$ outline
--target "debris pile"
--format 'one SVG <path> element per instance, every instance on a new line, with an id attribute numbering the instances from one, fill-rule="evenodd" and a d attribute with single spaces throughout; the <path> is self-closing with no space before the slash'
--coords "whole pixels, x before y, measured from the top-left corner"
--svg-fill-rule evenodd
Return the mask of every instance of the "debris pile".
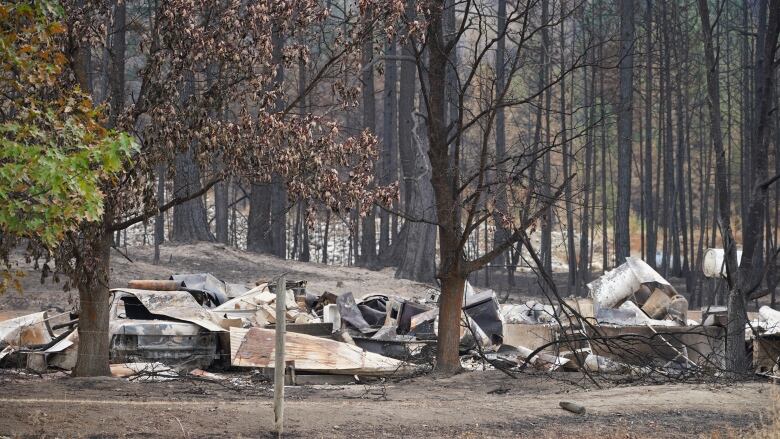
<path id="1" fill-rule="evenodd" d="M 501 334 L 488 324 L 478 321 L 477 337 L 481 350 L 463 357 L 465 366 L 471 368 L 486 367 L 486 363 L 493 367 L 509 369 L 530 366 L 544 370 L 580 370 L 605 374 L 642 375 L 657 372 L 667 375 L 722 368 L 725 363 L 725 312 L 714 308 L 704 311 L 703 324 L 688 318 L 688 302 L 671 284 L 642 260 L 629 257 L 626 262 L 588 285 L 590 298 L 568 298 L 555 306 L 529 301 L 525 303 L 496 305 L 499 310 Z M 471 300 L 466 298 L 466 311 Z"/>
<path id="2" fill-rule="evenodd" d="M 273 368 L 276 308 L 283 305 L 286 319 L 286 361 L 290 369 L 303 373 L 368 376 L 379 376 L 411 371 L 415 368 L 401 360 L 384 356 L 385 344 L 410 339 L 394 331 L 382 331 L 388 322 L 411 331 L 411 317 L 433 308 L 402 300 L 379 296 L 364 297 L 358 304 L 350 293 L 338 295 L 327 293 L 318 297 L 306 292 L 306 281 L 285 282 L 285 303 L 276 304 L 276 283 L 260 282 L 253 289 L 226 283 L 209 274 L 173 275 L 169 280 L 131 280 L 126 288 L 118 288 L 110 290 L 109 333 L 111 372 L 116 376 L 154 375 L 157 379 L 198 370 L 203 377 L 207 368 Z M 23 367 L 42 372 L 51 367 L 68 370 L 75 366 L 79 341 L 77 315 L 50 315 L 42 312 L 0 322 L 0 361 L 7 366 Z M 412 357 L 415 352 L 411 347 L 401 344 L 402 349 L 386 349 L 397 357 Z"/>
<path id="3" fill-rule="evenodd" d="M 419 365 L 432 363 L 437 347 L 440 291 L 427 289 L 420 300 L 373 293 L 357 298 L 351 293 L 316 295 L 306 290 L 306 281 L 287 281 L 284 286 L 284 303 L 277 303 L 275 281 L 257 282 L 252 288 L 226 283 L 206 273 L 175 275 L 166 280 L 132 280 L 126 288 L 111 289 L 109 335 L 111 367 L 118 375 L 152 370 L 155 376 L 164 377 L 167 372 L 211 374 L 206 369 L 249 368 L 267 373 L 273 368 L 277 307 L 283 307 L 286 331 L 286 368 L 290 381 L 307 374 L 334 376 L 380 376 L 415 371 Z M 516 304 L 500 304 L 494 291 L 474 289 L 467 281 L 463 296 L 460 342 L 461 364 L 468 369 L 498 368 L 506 371 L 531 367 L 545 371 L 566 370 L 637 376 L 656 370 L 666 374 L 722 367 L 725 348 L 725 309 L 711 307 L 702 312 L 701 323 L 688 318 L 688 303 L 668 281 L 641 260 L 628 257 L 625 263 L 589 284 L 590 298 L 568 298 L 555 305 L 532 301 Z M 78 343 L 78 316 L 64 313 L 52 317 L 44 312 L 0 322 L 0 362 L 42 371 L 48 368 L 72 369 L 76 363 Z M 780 334 L 780 312 L 762 309 L 761 317 L 765 335 Z M 780 355 L 779 345 L 765 349 L 774 362 Z"/>
<path id="4" fill-rule="evenodd" d="M 596 320 L 602 324 L 670 326 L 687 326 L 688 302 L 683 296 L 679 295 L 672 285 L 642 260 L 627 256 L 626 262 L 588 285 L 593 301 Z"/>

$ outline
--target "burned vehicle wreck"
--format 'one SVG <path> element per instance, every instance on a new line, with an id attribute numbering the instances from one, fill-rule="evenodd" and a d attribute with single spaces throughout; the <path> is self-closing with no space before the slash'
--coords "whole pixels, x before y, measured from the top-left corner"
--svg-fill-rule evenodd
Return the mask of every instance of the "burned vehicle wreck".
<path id="1" fill-rule="evenodd" d="M 203 308 L 188 291 L 156 291 L 129 289 L 111 290 L 110 327 L 110 363 L 157 362 L 176 366 L 183 369 L 206 368 L 218 358 L 218 333 L 225 331 L 210 310 Z"/>

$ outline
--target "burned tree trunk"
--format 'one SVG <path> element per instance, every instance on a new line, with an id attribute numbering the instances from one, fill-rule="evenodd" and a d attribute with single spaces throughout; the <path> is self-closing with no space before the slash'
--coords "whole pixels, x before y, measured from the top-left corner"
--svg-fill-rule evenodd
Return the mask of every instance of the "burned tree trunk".
<path id="1" fill-rule="evenodd" d="M 506 146 L 506 129 L 505 124 L 506 118 L 504 108 L 500 106 L 496 111 L 495 141 L 497 182 L 496 209 L 497 213 L 492 217 L 495 225 L 494 246 L 500 246 L 508 239 L 510 232 L 502 223 L 499 212 L 504 213 L 508 212 L 508 206 L 507 188 L 502 181 L 505 177 L 506 167 L 505 162 L 507 157 Z M 506 41 L 506 0 L 498 0 L 497 28 L 499 33 L 496 51 L 496 96 L 503 96 L 506 85 L 505 71 Z M 497 259 L 506 267 L 509 286 L 515 285 L 514 276 L 515 268 L 507 251 Z"/>
<path id="2" fill-rule="evenodd" d="M 209 229 L 206 211 L 202 197 L 197 197 L 174 207 L 173 222 L 170 240 L 176 242 L 215 241 Z M 192 149 L 180 154 L 176 157 L 173 194 L 174 197 L 186 197 L 190 194 L 197 192 L 201 187 L 200 169 L 193 157 Z"/>
<path id="3" fill-rule="evenodd" d="M 780 32 L 780 0 L 759 1 L 759 21 L 766 24 L 759 26 L 755 65 L 755 122 L 751 147 L 752 177 L 754 184 L 750 189 L 748 216 L 742 220 L 746 222 L 741 264 L 737 270 L 736 288 L 732 287 L 729 293 L 729 316 L 727 348 L 727 361 L 730 369 L 736 371 L 744 371 L 750 362 L 746 357 L 745 345 L 737 340 L 744 340 L 745 324 L 747 320 L 746 309 L 750 294 L 760 285 L 763 275 L 762 247 L 764 218 L 767 207 L 767 189 L 775 181 L 768 178 L 768 137 L 770 114 L 773 109 L 771 100 L 775 71 L 775 53 Z M 768 12 L 768 22 L 765 16 Z"/>
<path id="4" fill-rule="evenodd" d="M 655 212 L 653 200 L 653 162 L 652 158 L 653 134 L 653 60 L 652 56 L 653 50 L 653 5 L 652 0 L 647 0 L 645 14 L 646 29 L 645 44 L 645 109 L 644 116 L 645 122 L 644 126 L 645 132 L 644 170 L 642 184 L 645 197 L 645 210 L 643 214 L 646 226 L 646 251 L 645 260 L 651 267 L 656 268 L 656 255 Z"/>
<path id="5" fill-rule="evenodd" d="M 580 234 L 580 253 L 578 277 L 575 287 L 575 294 L 579 295 L 581 287 L 590 281 L 590 253 L 593 241 L 590 239 L 591 227 L 590 223 L 591 219 L 591 194 L 595 188 L 595 175 L 592 171 L 595 151 L 594 145 L 593 124 L 595 114 L 594 103 L 595 81 L 595 68 L 589 69 L 583 69 L 583 82 L 585 86 L 585 102 L 587 118 L 587 127 L 585 153 L 585 171 Z M 589 51 L 589 60 L 593 62 L 593 51 Z M 587 294 L 587 288 L 584 293 Z"/>
<path id="6" fill-rule="evenodd" d="M 397 136 L 398 116 L 397 82 L 398 76 L 396 56 L 396 40 L 386 43 L 385 55 L 386 55 L 384 78 L 383 119 L 381 163 L 380 185 L 388 185 L 396 181 L 398 168 L 397 157 L 398 153 L 396 140 Z M 380 211 L 379 260 L 385 259 L 390 246 L 392 223 L 389 212 L 384 209 Z"/>
<path id="7" fill-rule="evenodd" d="M 427 79 L 429 93 L 428 100 L 428 126 L 429 156 L 432 168 L 432 183 L 434 192 L 439 234 L 439 251 L 441 264 L 438 276 L 442 283 L 438 343 L 436 358 L 436 369 L 441 372 L 451 373 L 461 369 L 458 353 L 460 317 L 465 279 L 462 266 L 464 262 L 459 244 L 461 231 L 458 219 L 459 199 L 454 183 L 458 181 L 457 166 L 453 166 L 449 152 L 447 123 L 446 98 L 446 73 L 448 62 L 448 49 L 442 30 L 442 12 L 444 8 L 444 1 L 439 1 L 431 7 L 428 17 L 427 41 L 430 46 Z"/>
<path id="8" fill-rule="evenodd" d="M 215 225 L 215 233 L 217 242 L 224 244 L 228 244 L 228 197 L 229 181 L 221 181 L 215 185 L 214 190 Z"/>
<path id="9" fill-rule="evenodd" d="M 745 347 L 746 305 L 750 294 L 761 282 L 760 267 L 754 267 L 753 255 L 760 246 L 767 190 L 773 180 L 767 178 L 767 133 L 769 118 L 771 89 L 774 75 L 774 56 L 780 28 L 780 1 L 772 0 L 769 5 L 769 19 L 765 29 L 759 29 L 761 44 L 757 47 L 756 78 L 756 112 L 757 120 L 750 152 L 756 164 L 755 175 L 756 186 L 752 188 L 750 203 L 743 241 L 743 254 L 741 264 L 737 269 L 736 247 L 730 225 L 730 204 L 726 163 L 721 134 L 721 118 L 719 104 L 719 88 L 717 63 L 714 53 L 707 0 L 698 0 L 698 5 L 705 45 L 705 59 L 708 66 L 707 79 L 712 141 L 715 148 L 716 164 L 716 185 L 718 193 L 718 220 L 724 245 L 727 280 L 729 287 L 728 306 L 727 351 L 726 356 L 728 369 L 734 372 L 743 372 L 748 364 Z M 761 1 L 759 14 L 766 14 L 766 2 Z"/>
<path id="10" fill-rule="evenodd" d="M 398 147 L 400 156 L 403 190 L 403 214 L 405 221 L 399 232 L 398 239 L 393 243 L 392 255 L 398 265 L 396 277 L 431 283 L 435 276 L 435 249 L 436 229 L 431 220 L 435 220 L 435 213 L 431 210 L 434 203 L 433 190 L 428 169 L 428 159 L 419 159 L 426 154 L 422 140 L 417 140 L 417 128 L 415 122 L 415 92 L 416 74 L 415 53 L 411 42 L 405 42 L 402 47 L 403 60 L 400 67 L 400 75 L 398 109 L 399 118 L 398 129 Z M 408 17 L 414 17 L 415 1 L 409 0 L 406 5 L 406 13 Z"/>
<path id="11" fill-rule="evenodd" d="M 370 36 L 363 41 L 361 49 L 361 58 L 362 70 L 361 74 L 362 88 L 362 103 L 363 129 L 372 133 L 376 133 L 376 109 L 374 79 L 373 50 L 373 38 Z M 359 263 L 364 266 L 371 266 L 375 264 L 377 255 L 376 248 L 376 233 L 375 208 L 372 206 L 361 222 L 360 249 L 360 256 Z M 370 20 L 372 14 L 369 9 L 366 14 L 366 20 Z"/>
<path id="12" fill-rule="evenodd" d="M 571 292 L 575 290 L 577 275 L 577 259 L 574 232 L 574 209 L 572 201 L 573 192 L 570 184 L 566 186 L 564 194 L 565 202 L 567 231 L 566 232 L 568 271 L 568 291 Z M 570 146 L 567 137 L 567 118 L 565 77 L 560 79 L 560 99 L 562 144 L 563 168 L 564 176 L 571 176 L 571 159 Z M 565 25 L 561 22 L 559 35 L 562 52 L 565 45 Z M 561 56 L 561 65 L 562 71 L 565 67 L 565 57 Z M 561 10 L 562 15 L 566 12 Z"/>
<path id="13" fill-rule="evenodd" d="M 126 1 L 119 0 L 115 2 L 111 35 L 110 53 L 111 63 L 109 74 L 109 82 L 111 87 L 110 102 L 110 109 L 108 121 L 108 128 L 116 127 L 118 118 L 124 108 L 125 94 L 125 87 L 126 21 Z"/>
<path id="14" fill-rule="evenodd" d="M 270 186 L 271 192 L 270 221 L 272 254 L 281 258 L 286 258 L 287 248 L 286 249 L 287 241 L 286 233 L 287 227 L 287 220 L 286 215 L 288 208 L 288 202 L 287 189 L 285 183 L 280 176 L 275 175 Z"/>
<path id="15" fill-rule="evenodd" d="M 615 217 L 615 248 L 616 264 L 622 264 L 626 257 L 630 256 L 630 247 L 629 224 L 631 193 L 631 174 L 633 103 L 633 74 L 634 28 L 634 0 L 626 0 L 619 3 L 620 15 L 620 31 L 619 86 L 618 135 L 618 190 L 617 205 Z"/>
<path id="16" fill-rule="evenodd" d="M 271 222 L 271 190 L 269 184 L 252 184 L 249 196 L 249 211 L 247 227 L 247 235 L 246 248 L 250 251 L 260 253 L 272 253 L 273 249 L 270 226 Z"/>
<path id="17" fill-rule="evenodd" d="M 551 76 L 551 57 L 548 49 L 551 45 L 549 34 L 549 24 L 550 20 L 549 7 L 549 0 L 541 0 L 542 13 L 541 18 L 542 49 L 541 51 L 543 84 L 548 84 Z M 552 229 L 554 220 L 552 206 L 548 206 L 546 210 L 541 228 L 541 253 L 544 269 L 548 272 L 552 272 Z M 551 129 L 552 89 L 547 86 L 544 90 L 544 111 L 545 147 L 551 148 Z M 550 154 L 544 154 L 542 161 L 543 181 L 541 193 L 544 198 L 548 199 L 551 193 L 552 178 L 551 159 Z"/>
<path id="18" fill-rule="evenodd" d="M 153 264 L 159 264 L 160 260 L 160 246 L 164 241 L 165 230 L 164 221 L 164 213 L 159 213 L 155 216 L 154 239 L 154 253 Z M 158 208 L 165 204 L 165 165 L 160 165 L 157 169 L 157 202 Z"/>
<path id="19" fill-rule="evenodd" d="M 247 250 L 255 252 L 267 253 L 286 258 L 286 226 L 287 194 L 285 184 L 279 176 L 273 175 L 269 183 L 253 184 L 250 195 L 250 205 L 247 229 Z M 273 62 L 276 67 L 275 78 L 275 83 L 283 83 L 285 75 L 282 55 L 284 44 L 284 39 L 275 23 L 272 35 L 272 52 Z M 277 111 L 282 109 L 283 102 L 280 97 L 275 103 Z"/>

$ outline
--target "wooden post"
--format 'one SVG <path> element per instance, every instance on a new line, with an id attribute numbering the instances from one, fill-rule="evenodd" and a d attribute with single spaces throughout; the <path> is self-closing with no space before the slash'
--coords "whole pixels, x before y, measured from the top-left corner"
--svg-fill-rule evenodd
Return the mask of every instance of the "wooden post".
<path id="1" fill-rule="evenodd" d="M 286 299 L 286 280 L 284 274 L 277 280 L 276 291 L 276 303 L 275 341 L 274 386 L 274 407 L 275 429 L 279 438 L 283 433 L 284 403 L 285 356 L 284 354 L 285 346 L 284 341 L 285 329 Z"/>

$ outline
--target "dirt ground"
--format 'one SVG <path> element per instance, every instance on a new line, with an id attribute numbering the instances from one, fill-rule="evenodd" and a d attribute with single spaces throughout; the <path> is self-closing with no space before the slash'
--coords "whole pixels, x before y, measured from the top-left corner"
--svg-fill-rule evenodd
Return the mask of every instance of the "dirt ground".
<path id="1" fill-rule="evenodd" d="M 496 370 L 469 372 L 446 378 L 427 375 L 409 379 L 340 386 L 287 386 L 286 425 L 289 437 L 467 437 L 602 438 L 739 437 L 752 435 L 755 428 L 771 423 L 775 416 L 774 405 L 780 398 L 775 386 L 761 381 L 736 384 L 595 385 L 576 373 L 545 374 L 525 371 L 514 380 Z M 217 383 L 190 379 L 161 382 L 140 382 L 114 378 L 74 379 L 61 372 L 40 376 L 12 370 L 0 370 L 0 437 L 269 437 L 273 422 L 272 387 L 249 372 L 222 372 L 227 379 Z M 229 282 L 250 283 L 286 272 L 292 278 L 307 279 L 309 291 L 353 292 L 358 297 L 372 292 L 410 297 L 422 294 L 428 286 L 394 278 L 391 269 L 378 271 L 281 260 L 211 244 L 163 246 L 161 266 L 151 265 L 152 247 L 130 248 L 127 255 L 132 262 L 115 252 L 112 256 L 112 286 L 120 286 L 134 278 L 164 278 L 173 273 L 210 272 Z M 75 304 L 77 293 L 62 291 L 62 283 L 40 282 L 39 273 L 20 260 L 19 267 L 29 272 L 22 292 L 8 292 L 0 297 L 0 319 L 53 307 L 67 310 Z M 561 401 L 573 401 L 586 407 L 586 415 L 576 415 L 558 408 Z M 522 279 L 525 285 L 536 284 L 532 279 Z"/>
<path id="2" fill-rule="evenodd" d="M 302 386 L 286 388 L 285 425 L 289 437 L 433 437 L 636 438 L 741 437 L 770 418 L 766 405 L 771 405 L 773 390 L 769 384 L 753 383 L 737 385 L 663 385 L 583 389 L 546 375 L 524 374 L 515 380 L 495 371 L 465 373 L 452 377 L 439 379 L 427 376 L 396 382 L 338 386 Z M 266 382 L 237 387 L 228 382 L 218 384 L 194 381 L 134 382 L 116 378 L 74 379 L 62 376 L 40 378 L 3 375 L 0 400 L 0 434 L 11 436 L 62 437 L 191 437 L 267 437 L 273 426 L 272 389 Z M 586 407 L 586 414 L 578 415 L 559 409 L 560 401 L 573 401 Z"/>

